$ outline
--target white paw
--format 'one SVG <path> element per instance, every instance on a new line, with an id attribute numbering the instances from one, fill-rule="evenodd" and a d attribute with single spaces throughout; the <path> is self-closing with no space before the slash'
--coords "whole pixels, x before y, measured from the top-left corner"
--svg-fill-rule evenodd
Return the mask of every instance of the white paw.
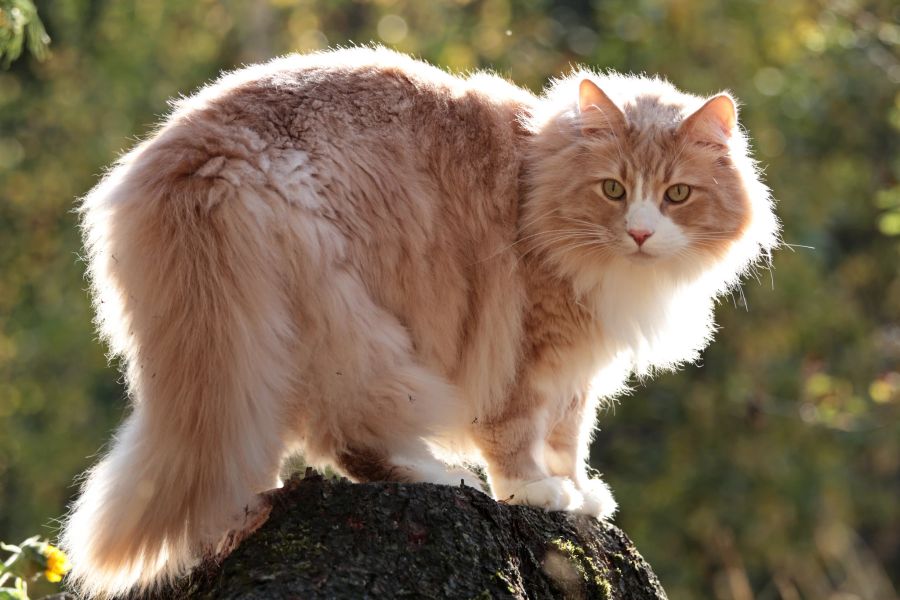
<path id="1" fill-rule="evenodd" d="M 573 512 L 589 515 L 599 519 L 609 519 L 615 512 L 617 508 L 617 504 L 613 497 L 607 484 L 603 481 L 599 479 L 590 479 L 583 483 L 580 487 L 584 500 L 581 506 L 573 509 Z"/>
<path id="2" fill-rule="evenodd" d="M 519 482 L 519 486 L 509 485 L 501 486 L 501 488 L 512 489 L 511 493 L 499 499 L 512 504 L 519 504 L 540 507 L 550 511 L 556 511 L 571 510 L 583 503 L 582 495 L 576 488 L 574 484 L 570 479 L 562 477 L 551 477 L 529 482 Z"/>

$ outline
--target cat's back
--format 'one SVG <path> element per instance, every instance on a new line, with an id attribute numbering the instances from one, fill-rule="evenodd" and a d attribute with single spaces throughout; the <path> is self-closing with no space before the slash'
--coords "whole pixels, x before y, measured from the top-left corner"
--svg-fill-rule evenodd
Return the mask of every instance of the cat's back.
<path id="1" fill-rule="evenodd" d="M 238 185 L 257 180 L 277 189 L 288 183 L 300 183 L 341 212 L 366 206 L 366 212 L 397 220 L 396 200 L 406 198 L 413 215 L 429 228 L 441 211 L 460 227 L 469 228 L 466 220 L 473 214 L 480 220 L 508 220 L 515 209 L 523 142 L 522 116 L 539 102 L 533 94 L 493 74 L 477 72 L 461 78 L 404 54 L 379 47 L 359 47 L 303 55 L 294 54 L 234 71 L 173 104 L 173 111 L 158 132 L 122 160 L 138 168 L 138 178 L 153 188 L 162 182 L 217 180 Z M 291 203 L 310 196 L 289 191 L 283 196 Z"/>
<path id="2" fill-rule="evenodd" d="M 396 136 L 429 136 L 446 141 L 456 133 L 471 138 L 479 127 L 502 137 L 504 129 L 514 128 L 518 116 L 537 101 L 532 94 L 499 77 L 485 73 L 476 73 L 467 77 L 458 77 L 409 56 L 383 48 L 358 47 L 308 54 L 293 54 L 229 73 L 194 94 L 177 102 L 170 122 L 247 128 L 272 145 L 292 142 L 340 144 L 358 144 L 378 134 Z"/>

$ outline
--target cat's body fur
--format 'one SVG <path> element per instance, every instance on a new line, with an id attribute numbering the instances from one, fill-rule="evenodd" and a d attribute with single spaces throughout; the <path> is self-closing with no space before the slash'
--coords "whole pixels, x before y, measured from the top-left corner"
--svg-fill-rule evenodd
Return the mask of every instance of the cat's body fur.
<path id="1" fill-rule="evenodd" d="M 125 156 L 83 202 L 84 226 L 101 332 L 125 363 L 134 408 L 107 457 L 92 470 L 64 533 L 78 587 L 92 595 L 148 586 L 183 572 L 201 553 L 214 547 L 257 493 L 275 485 L 282 456 L 300 448 L 312 464 L 327 464 L 358 480 L 393 479 L 478 484 L 470 472 L 446 467 L 440 458 L 459 456 L 485 463 L 496 498 L 608 516 L 616 507 L 603 482 L 588 479 L 584 466 L 598 398 L 621 390 L 629 374 L 693 359 L 710 338 L 712 300 L 774 243 L 777 222 L 737 130 L 726 143 L 736 157 L 725 166 L 739 181 L 729 222 L 730 234 L 694 260 L 635 258 L 589 247 L 583 229 L 566 239 L 566 223 L 602 221 L 617 205 L 594 195 L 599 214 L 570 213 L 569 203 L 583 205 L 588 171 L 623 159 L 622 152 L 666 154 L 659 149 L 704 102 L 657 80 L 576 73 L 539 98 L 493 75 L 476 74 L 464 80 L 385 49 L 353 49 L 307 56 L 291 56 L 231 74 L 179 103 L 160 132 Z M 579 114 L 578 81 L 591 76 L 625 112 L 631 133 L 653 132 L 660 143 L 614 135 L 617 158 L 608 158 L 610 138 Z"/>

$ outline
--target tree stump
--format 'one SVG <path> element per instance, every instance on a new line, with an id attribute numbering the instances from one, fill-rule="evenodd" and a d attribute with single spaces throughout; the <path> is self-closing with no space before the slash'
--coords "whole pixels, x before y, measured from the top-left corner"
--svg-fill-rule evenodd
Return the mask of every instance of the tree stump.
<path id="1" fill-rule="evenodd" d="M 257 600 L 400 598 L 457 599 L 600 599 L 659 600 L 667 598 L 658 580 L 626 535 L 616 527 L 586 516 L 501 504 L 476 489 L 425 484 L 376 483 L 362 484 L 324 478 L 308 469 L 305 476 L 295 476 L 281 489 L 271 493 L 272 509 L 269 519 L 220 563 L 206 562 L 175 589 L 156 595 L 161 598 Z"/>

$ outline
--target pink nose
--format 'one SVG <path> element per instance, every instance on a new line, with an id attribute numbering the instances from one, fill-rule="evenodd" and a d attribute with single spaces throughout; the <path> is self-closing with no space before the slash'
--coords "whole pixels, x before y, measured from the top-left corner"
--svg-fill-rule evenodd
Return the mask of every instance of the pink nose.
<path id="1" fill-rule="evenodd" d="M 643 245 L 646 240 L 653 235 L 653 231 L 641 229 L 630 229 L 626 231 L 632 237 L 639 246 Z"/>

